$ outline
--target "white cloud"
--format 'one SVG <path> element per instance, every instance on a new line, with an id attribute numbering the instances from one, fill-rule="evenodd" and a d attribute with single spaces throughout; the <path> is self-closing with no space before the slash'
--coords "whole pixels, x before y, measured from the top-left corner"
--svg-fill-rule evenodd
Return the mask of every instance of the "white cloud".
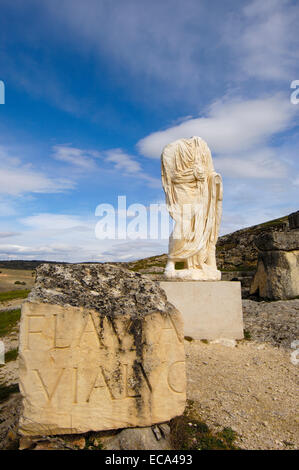
<path id="1" fill-rule="evenodd" d="M 125 176 L 126 177 L 137 177 L 142 180 L 146 181 L 147 185 L 155 188 L 161 186 L 160 180 L 157 179 L 144 172 L 139 162 L 132 156 L 128 154 L 120 148 L 111 149 L 101 152 L 94 150 L 87 150 L 65 145 L 61 145 L 53 147 L 54 152 L 53 155 L 54 159 L 65 162 L 80 170 L 80 175 L 82 170 L 91 171 L 96 169 L 100 170 L 96 163 L 96 159 L 101 158 L 104 162 L 113 167 L 113 171 L 116 173 L 118 178 Z"/>
<path id="2" fill-rule="evenodd" d="M 216 170 L 220 172 L 223 176 L 233 178 L 245 178 L 243 179 L 251 178 L 262 179 L 285 178 L 288 172 L 285 164 L 279 160 L 275 152 L 266 148 L 264 149 L 260 149 L 252 154 L 250 153 L 241 154 L 234 157 L 227 157 L 227 156 L 215 158 L 214 163 Z"/>
<path id="3" fill-rule="evenodd" d="M 55 193 L 64 191 L 74 187 L 74 183 L 70 180 L 62 178 L 58 178 L 50 177 L 41 172 L 36 170 L 29 165 L 23 165 L 18 158 L 12 157 L 9 154 L 5 149 L 1 148 L 0 159 L 0 194 L 13 195 L 20 195 L 26 193 Z"/>
<path id="4" fill-rule="evenodd" d="M 74 250 L 81 250 L 81 247 L 69 245 L 65 243 L 57 244 L 41 245 L 42 246 L 16 245 L 11 244 L 1 245 L 0 243 L 0 256 L 2 259 L 6 259 L 2 256 L 11 256 L 16 257 L 19 259 L 24 259 L 28 258 L 33 257 L 32 259 L 44 259 L 39 257 L 42 256 L 60 255 L 60 260 L 64 261 L 69 254 L 73 254 Z"/>
<path id="5" fill-rule="evenodd" d="M 20 234 L 17 232 L 0 232 L 0 238 L 9 238 L 14 237 Z"/>
<path id="6" fill-rule="evenodd" d="M 3 169 L 0 169 L 0 193 L 11 195 L 19 195 L 25 193 L 54 193 L 61 192 L 74 187 L 73 183 L 65 179 L 51 179 L 39 172 L 23 168 Z"/>
<path id="7" fill-rule="evenodd" d="M 296 186 L 299 186 L 299 176 L 293 180 L 293 184 Z"/>
<path id="8" fill-rule="evenodd" d="M 118 171 L 118 175 L 121 171 L 121 173 L 127 176 L 131 176 L 146 181 L 150 187 L 159 188 L 161 187 L 161 183 L 159 179 L 152 177 L 142 170 L 140 163 L 136 161 L 133 157 L 124 152 L 123 150 L 118 148 L 119 149 L 112 149 L 105 152 L 106 157 L 105 160 L 106 162 L 114 164 L 114 169 Z"/>
<path id="9" fill-rule="evenodd" d="M 114 165 L 115 169 L 119 170 L 124 171 L 125 174 L 133 174 L 140 173 L 141 171 L 141 167 L 139 163 L 135 161 L 132 157 L 125 153 L 120 149 L 111 149 L 106 152 L 107 156 L 105 160 L 108 162 L 114 163 Z"/>
<path id="10" fill-rule="evenodd" d="M 76 216 L 62 214 L 44 213 L 31 216 L 20 219 L 20 222 L 24 225 L 29 227 L 35 230 L 50 231 L 64 231 L 69 229 L 79 231 L 86 231 L 91 230 L 92 226 L 87 220 Z"/>
<path id="11" fill-rule="evenodd" d="M 290 0 L 255 0 L 246 4 L 240 13 L 234 13 L 231 17 L 231 21 L 227 21 L 227 26 L 224 30 L 223 39 L 232 49 L 236 53 L 238 70 L 237 77 L 239 80 L 241 74 L 246 77 L 253 77 L 265 80 L 292 80 L 299 60 L 299 51 L 298 30 L 299 12 L 298 5 Z"/>
<path id="12" fill-rule="evenodd" d="M 94 151 L 85 150 L 69 146 L 59 145 L 53 148 L 54 151 L 53 156 L 55 159 L 61 161 L 80 167 L 81 169 L 90 170 L 94 169 L 96 166 L 94 159 L 94 157 L 99 157 L 100 154 L 98 152 Z"/>
<path id="13" fill-rule="evenodd" d="M 139 141 L 137 145 L 142 154 L 151 158 L 159 158 L 164 146 L 173 141 L 180 138 L 189 138 L 194 135 L 198 135 L 208 142 L 212 151 L 221 154 L 229 154 L 239 152 L 243 152 L 268 141 L 273 134 L 286 130 L 290 126 L 293 115 L 296 111 L 287 98 L 277 95 L 273 97 L 251 100 L 234 99 L 230 101 L 226 99 L 216 102 L 209 107 L 206 117 L 201 117 L 187 120 L 176 126 L 153 133 Z"/>

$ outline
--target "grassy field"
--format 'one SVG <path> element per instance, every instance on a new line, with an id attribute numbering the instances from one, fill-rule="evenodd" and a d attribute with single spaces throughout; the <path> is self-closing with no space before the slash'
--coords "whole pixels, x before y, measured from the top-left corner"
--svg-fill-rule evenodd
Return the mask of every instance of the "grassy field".
<path id="1" fill-rule="evenodd" d="M 3 268 L 0 268 L 0 293 L 5 292 L 18 290 L 31 289 L 34 283 L 35 275 L 34 271 L 28 270 L 19 270 Z"/>
<path id="2" fill-rule="evenodd" d="M 18 323 L 20 319 L 21 315 L 21 309 L 17 309 L 15 310 L 3 312 L 0 312 L 0 338 L 5 336 L 9 334 L 12 330 Z"/>
<path id="3" fill-rule="evenodd" d="M 12 300 L 17 299 L 26 299 L 30 291 L 29 289 L 26 290 L 18 290 L 14 291 L 0 292 L 0 302 Z"/>

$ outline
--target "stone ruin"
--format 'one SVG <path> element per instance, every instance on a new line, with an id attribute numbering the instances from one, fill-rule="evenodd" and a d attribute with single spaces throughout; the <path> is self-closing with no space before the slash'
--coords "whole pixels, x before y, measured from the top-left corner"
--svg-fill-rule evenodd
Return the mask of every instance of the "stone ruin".
<path id="1" fill-rule="evenodd" d="M 299 296 L 299 210 L 289 216 L 289 230 L 282 232 L 271 232 L 263 233 L 255 239 L 255 243 L 259 251 L 257 271 L 251 287 L 250 294 L 259 294 L 259 297 L 270 300 L 291 299 Z"/>
<path id="2" fill-rule="evenodd" d="M 54 265 L 46 264 L 38 267 L 36 284 L 22 308 L 19 355 L 20 359 L 20 388 L 23 399 L 23 408 L 20 420 L 19 430 L 22 435 L 42 435 L 67 434 L 147 426 L 168 421 L 184 411 L 186 399 L 186 383 L 183 327 L 181 315 L 175 307 L 167 301 L 166 295 L 159 285 L 142 275 L 111 265 L 89 264 L 81 265 Z"/>

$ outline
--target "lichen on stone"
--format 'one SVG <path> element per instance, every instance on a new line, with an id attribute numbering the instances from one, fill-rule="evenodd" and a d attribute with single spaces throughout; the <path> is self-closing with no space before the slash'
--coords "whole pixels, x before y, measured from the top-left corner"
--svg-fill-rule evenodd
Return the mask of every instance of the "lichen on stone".
<path id="1" fill-rule="evenodd" d="M 139 318 L 157 312 L 164 314 L 171 314 L 177 310 L 168 302 L 164 291 L 159 287 L 158 283 L 139 273 L 133 272 L 121 267 L 107 264 L 43 264 L 37 268 L 36 283 L 27 300 L 40 302 L 77 307 L 81 307 L 98 311 L 101 315 L 111 317 L 127 314 L 134 318 Z"/>

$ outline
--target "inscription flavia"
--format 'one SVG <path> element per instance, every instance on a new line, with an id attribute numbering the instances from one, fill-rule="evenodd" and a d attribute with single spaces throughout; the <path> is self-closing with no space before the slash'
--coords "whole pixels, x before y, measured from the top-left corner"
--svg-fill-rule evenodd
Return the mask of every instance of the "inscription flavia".
<path id="1" fill-rule="evenodd" d="M 49 325 L 49 316 L 42 315 L 28 314 L 26 317 L 26 325 L 25 330 L 26 342 L 25 351 L 31 350 L 30 341 L 31 335 L 39 335 L 44 337 L 44 340 L 40 347 L 44 347 L 48 349 L 69 349 L 74 347 L 81 348 L 85 336 L 92 336 L 94 340 L 90 344 L 95 346 L 100 349 L 105 348 L 106 346 L 95 324 L 94 316 L 89 312 L 81 328 L 80 333 L 76 335 L 70 340 L 63 329 L 59 331 L 59 319 L 57 314 L 52 314 L 52 333 L 48 330 L 46 335 L 44 330 L 46 325 L 41 325 L 41 320 L 47 320 L 47 328 Z M 133 320 L 124 321 L 124 327 L 122 331 L 117 331 L 112 319 L 107 319 L 106 321 L 111 324 L 110 334 L 115 337 L 120 346 L 124 337 L 128 335 L 129 330 L 133 323 Z M 177 339 L 181 344 L 182 338 L 179 334 L 175 322 L 168 314 L 163 321 L 158 339 L 159 341 L 163 330 L 169 330 L 175 333 Z M 72 332 L 72 330 L 68 328 L 67 332 Z M 52 346 L 49 348 L 49 343 Z M 39 349 L 35 347 L 34 350 Z"/>

